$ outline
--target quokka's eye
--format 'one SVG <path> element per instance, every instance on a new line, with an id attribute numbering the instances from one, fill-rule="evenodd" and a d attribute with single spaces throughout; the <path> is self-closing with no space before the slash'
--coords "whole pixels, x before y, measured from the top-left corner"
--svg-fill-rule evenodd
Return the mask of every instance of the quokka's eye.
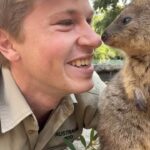
<path id="1" fill-rule="evenodd" d="M 122 23 L 125 25 L 129 23 L 132 19 L 131 17 L 125 17 L 124 19 L 123 17 Z"/>

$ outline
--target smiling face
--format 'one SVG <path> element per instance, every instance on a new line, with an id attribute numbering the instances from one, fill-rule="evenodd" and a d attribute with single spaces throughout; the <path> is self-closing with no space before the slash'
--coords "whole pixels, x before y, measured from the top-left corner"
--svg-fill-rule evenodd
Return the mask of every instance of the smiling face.
<path id="1" fill-rule="evenodd" d="M 45 92 L 49 92 L 64 95 L 70 93 L 79 93 L 88 90 L 93 87 L 92 77 L 93 71 L 93 66 L 91 65 L 93 49 L 99 46 L 101 42 L 100 38 L 91 28 L 90 24 L 92 17 L 92 10 L 89 4 L 88 0 L 38 0 L 35 4 L 33 11 L 28 15 L 26 17 L 23 24 L 23 34 L 25 39 L 24 42 L 20 43 L 13 41 L 13 47 L 19 54 L 19 58 L 16 62 L 11 62 L 11 69 L 14 77 L 20 86 L 25 87 L 29 85 Z"/>

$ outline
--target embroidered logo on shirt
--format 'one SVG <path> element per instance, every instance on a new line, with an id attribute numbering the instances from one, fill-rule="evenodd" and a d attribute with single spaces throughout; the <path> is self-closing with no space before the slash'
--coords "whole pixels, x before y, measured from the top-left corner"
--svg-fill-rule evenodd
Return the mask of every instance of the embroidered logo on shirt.
<path id="1" fill-rule="evenodd" d="M 73 138 L 73 133 L 77 131 L 79 129 L 77 128 L 73 129 L 70 129 L 56 132 L 55 136 L 62 136 L 67 139 L 73 139 L 74 137 Z"/>

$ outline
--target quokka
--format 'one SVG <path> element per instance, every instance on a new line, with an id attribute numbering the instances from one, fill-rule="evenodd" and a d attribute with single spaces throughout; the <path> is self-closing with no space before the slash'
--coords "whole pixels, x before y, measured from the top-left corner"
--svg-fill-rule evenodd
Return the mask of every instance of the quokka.
<path id="1" fill-rule="evenodd" d="M 127 6 L 125 8 L 120 14 L 108 27 L 105 31 L 102 36 L 102 40 L 107 44 L 111 46 L 116 48 L 121 49 L 125 52 L 125 63 L 122 69 L 119 71 L 108 85 L 100 99 L 99 106 L 99 115 L 98 132 L 100 139 L 101 150 L 150 150 L 150 0 L 134 0 Z"/>

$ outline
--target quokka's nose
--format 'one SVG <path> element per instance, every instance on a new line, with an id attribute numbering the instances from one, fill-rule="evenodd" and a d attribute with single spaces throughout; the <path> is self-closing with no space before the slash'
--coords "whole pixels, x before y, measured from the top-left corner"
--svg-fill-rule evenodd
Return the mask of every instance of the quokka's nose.
<path id="1" fill-rule="evenodd" d="M 108 33 L 105 31 L 102 35 L 102 40 L 103 42 L 107 41 L 108 37 Z"/>

